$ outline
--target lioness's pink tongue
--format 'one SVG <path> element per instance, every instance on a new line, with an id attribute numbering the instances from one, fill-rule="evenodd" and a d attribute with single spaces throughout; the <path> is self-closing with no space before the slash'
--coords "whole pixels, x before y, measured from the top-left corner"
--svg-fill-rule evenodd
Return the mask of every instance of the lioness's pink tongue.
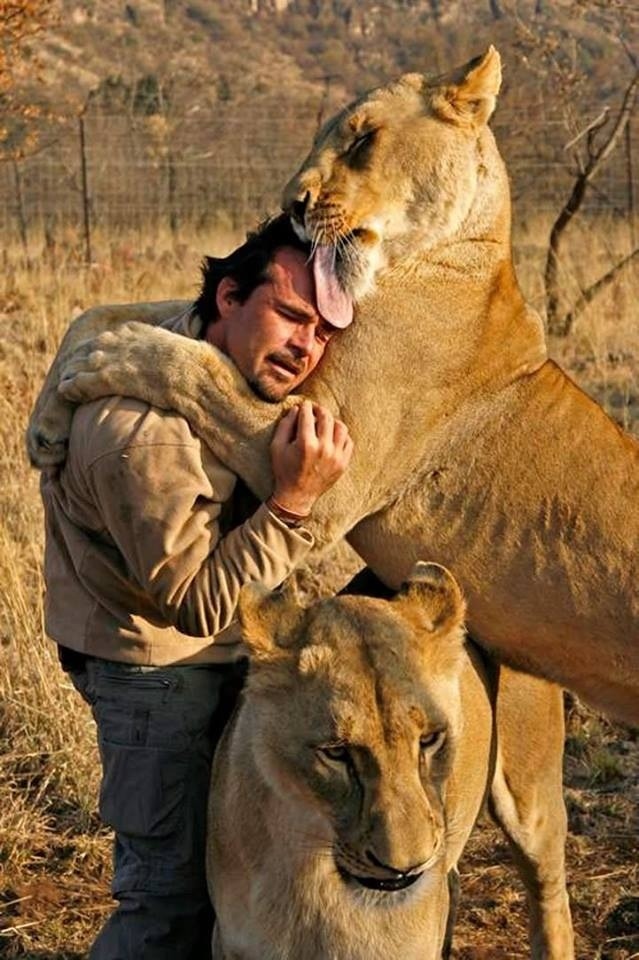
<path id="1" fill-rule="evenodd" d="M 321 315 L 333 326 L 343 329 L 351 323 L 353 316 L 353 305 L 350 296 L 344 291 L 337 278 L 334 266 L 335 248 L 321 245 L 317 247 L 313 257 L 313 268 L 316 291 L 317 303 Z"/>

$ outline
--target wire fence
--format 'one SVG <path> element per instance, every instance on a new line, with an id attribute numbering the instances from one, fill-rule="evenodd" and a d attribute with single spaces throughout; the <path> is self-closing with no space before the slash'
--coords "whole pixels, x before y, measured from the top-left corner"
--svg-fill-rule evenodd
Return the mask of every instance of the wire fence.
<path id="1" fill-rule="evenodd" d="M 316 129 L 317 116 L 297 105 L 238 111 L 229 103 L 208 116 L 194 115 L 173 122 L 162 116 L 102 115 L 69 118 L 51 137 L 43 136 L 38 154 L 18 162 L 0 162 L 0 229 L 6 242 L 40 230 L 46 238 L 54 236 L 59 229 L 70 226 L 83 228 L 90 249 L 91 230 L 101 226 L 109 230 L 167 227 L 177 236 L 186 229 L 204 229 L 221 225 L 237 229 L 276 209 L 283 185 L 305 156 Z M 561 209 L 575 177 L 569 154 L 562 148 L 571 138 L 562 120 L 531 107 L 529 115 L 499 110 L 493 126 L 509 170 L 518 213 L 553 215 Z M 585 214 L 608 212 L 634 223 L 636 202 L 639 125 L 633 116 L 624 139 L 588 191 Z"/>

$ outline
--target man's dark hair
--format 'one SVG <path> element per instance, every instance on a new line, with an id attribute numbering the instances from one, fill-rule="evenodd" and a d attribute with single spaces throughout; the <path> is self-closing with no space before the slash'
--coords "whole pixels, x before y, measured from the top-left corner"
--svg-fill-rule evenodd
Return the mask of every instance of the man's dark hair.
<path id="1" fill-rule="evenodd" d="M 311 246 L 298 238 L 291 225 L 290 219 L 285 213 L 260 223 L 256 230 L 248 234 L 245 242 L 225 258 L 205 257 L 202 266 L 202 286 L 193 308 L 205 324 L 218 318 L 216 295 L 219 282 L 225 277 L 231 277 L 238 286 L 234 295 L 239 303 L 244 303 L 256 288 L 269 279 L 268 269 L 277 250 L 283 247 L 291 247 L 308 254 Z"/>

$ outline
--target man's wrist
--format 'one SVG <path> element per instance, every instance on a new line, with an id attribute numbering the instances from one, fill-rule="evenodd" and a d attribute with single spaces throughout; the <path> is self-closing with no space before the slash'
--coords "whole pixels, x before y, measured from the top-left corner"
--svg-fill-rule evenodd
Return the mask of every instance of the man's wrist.
<path id="1" fill-rule="evenodd" d="M 267 508 L 277 517 L 289 527 L 293 528 L 302 526 L 304 522 L 310 515 L 310 508 L 304 512 L 292 510 L 287 506 L 279 502 L 277 498 L 272 494 L 266 501 Z"/>

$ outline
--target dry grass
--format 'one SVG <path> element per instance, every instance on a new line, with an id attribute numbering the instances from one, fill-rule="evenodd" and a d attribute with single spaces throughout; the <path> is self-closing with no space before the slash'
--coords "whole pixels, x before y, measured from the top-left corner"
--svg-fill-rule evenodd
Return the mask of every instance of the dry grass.
<path id="1" fill-rule="evenodd" d="M 92 720 L 57 666 L 54 650 L 42 633 L 42 524 L 36 476 L 27 465 L 23 449 L 24 426 L 37 389 L 69 318 L 92 303 L 188 296 L 195 290 L 200 253 L 226 250 L 234 237 L 198 237 L 176 250 L 169 237 L 131 236 L 112 242 L 96 237 L 97 265 L 84 269 L 76 236 L 61 237 L 56 250 L 42 251 L 34 238 L 28 267 L 19 249 L 5 249 L 0 277 L 0 640 L 3 661 L 0 680 L 0 956 L 56 960 L 82 956 L 108 908 L 109 838 L 100 828 L 95 813 L 97 775 Z M 566 774 L 571 830 L 568 848 L 570 877 L 580 957 L 619 960 L 639 957 L 639 925 L 636 810 L 639 749 L 636 739 L 573 704 L 570 711 Z M 629 273 L 583 317 L 570 341 L 553 344 L 552 351 L 583 387 L 593 393 L 625 427 L 636 428 L 638 416 L 639 320 L 632 284 L 638 277 Z M 506 847 L 493 829 L 478 831 L 465 858 L 462 907 L 457 940 L 458 958 L 525 958 L 525 908 L 520 890 L 508 866 Z M 623 229 L 606 226 L 576 237 L 579 247 L 566 274 L 571 283 L 592 279 L 627 242 Z M 542 227 L 532 222 L 516 238 L 523 283 L 530 298 L 539 305 Z"/>

